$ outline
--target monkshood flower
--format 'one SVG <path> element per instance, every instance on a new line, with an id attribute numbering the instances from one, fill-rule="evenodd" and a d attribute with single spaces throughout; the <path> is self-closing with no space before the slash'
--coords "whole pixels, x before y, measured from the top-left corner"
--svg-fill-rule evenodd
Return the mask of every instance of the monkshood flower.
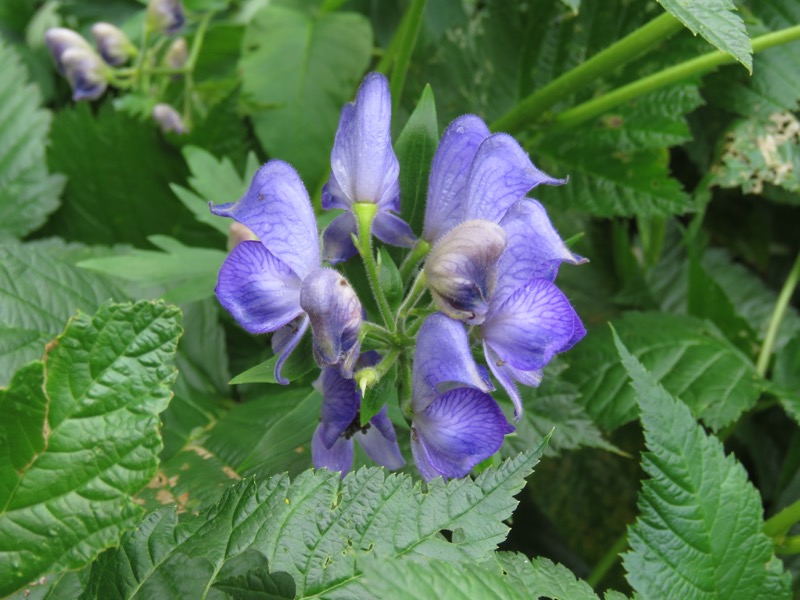
<path id="1" fill-rule="evenodd" d="M 47 46 L 56 63 L 59 73 L 64 74 L 65 71 L 62 59 L 63 54 L 69 49 L 74 48 L 78 48 L 91 51 L 92 49 L 89 43 L 78 33 L 69 29 L 68 28 L 51 28 L 46 31 L 44 38 Z"/>
<path id="2" fill-rule="evenodd" d="M 183 27 L 185 23 L 185 15 L 184 8 L 180 0 L 150 0 L 147 7 L 146 18 L 147 25 L 150 30 L 158 31 L 165 34 L 172 35 L 178 33 Z"/>
<path id="3" fill-rule="evenodd" d="M 324 367 L 316 386 L 323 397 L 322 411 L 320 421 L 312 439 L 312 458 L 314 466 L 341 472 L 343 477 L 352 467 L 354 449 L 353 442 L 357 441 L 373 461 L 391 470 L 401 468 L 405 463 L 398 446 L 396 435 L 385 406 L 362 428 L 360 420 L 361 393 L 357 388 L 355 380 L 345 378 L 334 368 Z M 359 368 L 372 366 L 380 360 L 380 356 L 373 350 L 361 356 L 358 362 Z"/>
<path id="4" fill-rule="evenodd" d="M 188 45 L 185 38 L 181 37 L 174 40 L 169 47 L 164 57 L 164 64 L 168 67 L 174 69 L 180 69 L 184 67 L 188 59 Z"/>
<path id="5" fill-rule="evenodd" d="M 186 133 L 186 128 L 181 116 L 170 104 L 160 103 L 154 106 L 152 113 L 154 119 L 159 125 L 163 132 L 173 132 L 177 134 L 182 134 Z"/>
<path id="6" fill-rule="evenodd" d="M 320 267 L 319 241 L 315 218 L 308 193 L 295 170 L 284 161 L 272 160 L 259 169 L 246 193 L 239 201 L 210 207 L 213 214 L 229 217 L 249 228 L 260 241 L 242 241 L 233 249 L 220 269 L 216 293 L 221 303 L 247 331 L 255 334 L 273 332 L 272 346 L 279 359 L 275 367 L 275 380 L 284 384 L 289 382 L 280 374 L 283 364 L 310 324 L 313 332 L 315 356 L 320 365 L 337 366 L 345 377 L 350 377 L 359 352 L 358 332 L 361 327 L 363 308 L 347 280 L 335 270 Z"/>
<path id="7" fill-rule="evenodd" d="M 72 47 L 64 51 L 60 57 L 66 79 L 68 80 L 73 91 L 72 97 L 74 101 L 87 100 L 94 100 L 102 96 L 107 88 L 107 78 L 109 74 L 109 68 L 95 51 L 91 48 Z"/>
<path id="8" fill-rule="evenodd" d="M 411 446 L 416 464 L 424 479 L 430 480 L 436 477 L 453 478 L 464 477 L 476 465 L 498 451 L 506 434 L 514 431 L 495 401 L 487 392 L 493 389 L 486 372 L 477 366 L 471 356 L 466 332 L 462 324 L 439 312 L 428 317 L 419 331 L 414 358 L 412 378 L 412 411 Z"/>
<path id="9" fill-rule="evenodd" d="M 392 146 L 391 135 L 391 100 L 388 82 L 382 74 L 372 73 L 366 76 L 357 93 L 355 101 L 343 107 L 331 155 L 331 176 L 322 193 L 322 208 L 327 209 L 343 209 L 347 212 L 340 215 L 328 226 L 323 235 L 326 260 L 334 264 L 346 260 L 357 253 L 351 237 L 358 229 L 353 209 L 354 203 L 372 203 L 377 205 L 377 213 L 372 224 L 372 233 L 380 240 L 390 245 L 411 247 L 416 239 L 408 224 L 394 214 L 400 211 L 399 164 Z"/>
<path id="10" fill-rule="evenodd" d="M 98 22 L 93 25 L 91 31 L 96 43 L 97 49 L 107 64 L 114 66 L 119 66 L 125 63 L 137 53 L 137 49 L 120 29 L 108 23 L 102 22 Z"/>

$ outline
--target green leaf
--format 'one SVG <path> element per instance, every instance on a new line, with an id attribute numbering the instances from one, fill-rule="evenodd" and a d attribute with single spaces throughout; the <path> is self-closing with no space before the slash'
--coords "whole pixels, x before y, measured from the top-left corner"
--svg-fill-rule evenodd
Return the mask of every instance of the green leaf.
<path id="1" fill-rule="evenodd" d="M 761 392 L 762 384 L 751 361 L 743 355 L 709 323 L 692 317 L 662 313 L 629 313 L 613 323 L 619 335 L 634 354 L 669 392 L 681 398 L 691 409 L 694 414 L 715 430 L 734 422 L 746 410 L 754 406 Z M 583 403 L 589 413 L 602 428 L 611 430 L 636 418 L 637 408 L 632 390 L 626 385 L 627 377 L 617 358 L 610 334 L 606 329 L 592 332 L 568 354 L 570 367 L 563 376 L 580 389 Z"/>
<path id="2" fill-rule="evenodd" d="M 170 401 L 169 387 L 176 374 L 172 361 L 180 332 L 178 308 L 143 301 L 133 305 L 104 305 L 93 318 L 83 314 L 71 320 L 64 333 L 49 346 L 43 361 L 36 361 L 20 369 L 0 397 L 0 407 L 5 417 L 0 426 L 0 531 L 0 571 L 5 574 L 0 584 L 0 594 L 9 594 L 45 572 L 79 568 L 104 549 L 118 542 L 123 531 L 137 525 L 143 511 L 129 496 L 147 483 L 154 473 L 161 444 L 158 415 Z"/>
<path id="3" fill-rule="evenodd" d="M 528 598 L 553 598 L 569 600 L 599 600 L 597 596 L 586 582 L 576 579 L 575 575 L 569 569 L 546 558 L 540 557 L 529 560 L 522 554 L 506 552 L 497 552 L 493 561 L 488 562 L 485 566 L 499 567 L 501 572 L 510 583 L 523 587 Z"/>
<path id="4" fill-rule="evenodd" d="M 218 504 L 197 515 L 183 515 L 179 521 L 173 508 L 151 514 L 136 531 L 126 536 L 120 548 L 106 552 L 94 565 L 86 598 L 122 598 L 158 596 L 157 590 L 172 589 L 182 598 L 202 597 L 215 580 L 215 573 L 246 550 L 262 552 L 272 574 L 285 573 L 295 581 L 297 597 L 360 597 L 370 595 L 361 572 L 361 559 L 367 555 L 388 559 L 401 556 L 422 558 L 435 555 L 448 561 L 485 561 L 509 530 L 503 522 L 517 504 L 513 497 L 522 487 L 541 453 L 542 447 L 504 462 L 498 469 L 489 469 L 473 481 L 469 478 L 443 483 L 440 478 L 430 483 L 426 492 L 407 475 L 388 475 L 383 468 L 363 468 L 342 479 L 335 473 L 324 470 L 304 472 L 291 482 L 286 475 L 278 475 L 260 484 L 248 479 L 231 488 Z M 452 541 L 448 541 L 442 532 L 452 532 Z"/>
<path id="5" fill-rule="evenodd" d="M 426 85 L 418 102 L 396 142 L 395 147 L 400 165 L 400 185 L 402 205 L 401 215 L 416 233 L 421 233 L 424 217 L 430 167 L 439 139 L 435 100 L 432 88 Z"/>
<path id="6" fill-rule="evenodd" d="M 313 358 L 312 339 L 310 335 L 304 335 L 297 347 L 289 356 L 283 365 L 281 375 L 289 381 L 295 381 L 312 370 L 317 366 Z M 275 366 L 280 358 L 279 354 L 239 374 L 229 381 L 230 385 L 237 385 L 253 383 L 278 383 L 275 377 Z"/>
<path id="7" fill-rule="evenodd" d="M 263 107 L 251 114 L 256 136 L 269 155 L 290 162 L 298 171 L 308 187 L 313 190 L 327 172 L 330 154 L 342 105 L 351 99 L 361 77 L 368 66 L 372 50 L 372 33 L 369 21 L 359 14 L 344 12 L 319 12 L 312 14 L 279 5 L 271 5 L 258 12 L 248 25 L 243 44 L 244 49 L 240 65 L 243 83 L 243 93 L 249 101 Z"/>
<path id="8" fill-rule="evenodd" d="M 636 391 L 648 451 L 643 456 L 642 465 L 649 478 L 643 484 L 639 500 L 640 516 L 629 530 L 631 550 L 622 556 L 629 582 L 638 593 L 647 598 L 679 597 L 688 599 L 723 598 L 790 598 L 791 579 L 773 553 L 771 540 L 763 533 L 763 510 L 759 493 L 748 480 L 746 470 L 731 456 L 726 456 L 723 445 L 716 437 L 708 435 L 694 420 L 687 406 L 668 393 L 622 343 L 614 332 L 614 341 L 623 363 Z"/>
<path id="9" fill-rule="evenodd" d="M 214 588 L 224 592 L 235 600 L 278 600 L 283 599 L 294 600 L 296 592 L 294 582 L 286 573 L 270 573 L 264 569 L 254 569 L 246 574 L 222 580 L 214 584 Z"/>
<path id="10" fill-rule="evenodd" d="M 100 305 L 108 299 L 125 300 L 124 294 L 100 275 L 86 272 L 58 259 L 63 250 L 58 248 L 52 250 L 31 244 L 0 244 L 0 385 L 5 385 L 14 371 L 25 363 L 42 356 L 46 344 L 62 331 L 67 319 L 79 310 L 93 314 Z"/>
<path id="11" fill-rule="evenodd" d="M 41 108 L 42 100 L 39 88 L 29 82 L 29 76 L 16 51 L 0 38 L 0 137 L 3 141 L 0 147 L 0 241 L 22 237 L 40 227 L 59 204 L 59 197 L 65 185 L 65 178 L 61 175 L 49 174 L 44 158 L 51 118 L 50 112 Z"/>
<path id="12" fill-rule="evenodd" d="M 695 35 L 699 34 L 711 44 L 723 52 L 729 54 L 746 67 L 752 73 L 752 47 L 743 20 L 736 12 L 736 8 L 732 0 L 659 0 L 663 7 L 687 26 Z"/>
<path id="13" fill-rule="evenodd" d="M 378 283 L 391 305 L 398 307 L 403 298 L 404 292 L 403 282 L 398 268 L 386 247 L 382 245 L 379 249 L 377 258 L 378 274 Z"/>

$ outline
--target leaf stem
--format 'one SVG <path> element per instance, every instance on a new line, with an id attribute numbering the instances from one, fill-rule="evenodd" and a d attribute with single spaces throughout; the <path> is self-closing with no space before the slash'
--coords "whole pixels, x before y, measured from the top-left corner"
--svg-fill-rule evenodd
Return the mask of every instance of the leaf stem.
<path id="1" fill-rule="evenodd" d="M 615 89 L 598 97 L 558 114 L 554 118 L 554 129 L 571 127 L 593 118 L 622 103 L 660 88 L 694 76 L 702 75 L 722 65 L 737 61 L 734 57 L 720 51 L 714 51 L 679 64 Z M 757 37 L 752 40 L 752 48 L 754 54 L 772 47 L 800 39 L 800 25 L 798 25 Z"/>
<path id="2" fill-rule="evenodd" d="M 766 535 L 772 538 L 776 538 L 784 536 L 794 524 L 800 522 L 800 499 L 771 517 L 765 522 L 763 530 Z"/>
<path id="3" fill-rule="evenodd" d="M 189 56 L 185 65 L 184 88 L 184 98 L 183 119 L 187 130 L 191 129 L 191 99 L 194 89 L 194 71 L 204 40 L 205 35 L 214 13 L 212 10 L 204 14 L 199 24 L 193 40 Z"/>
<path id="4" fill-rule="evenodd" d="M 756 363 L 756 370 L 762 377 L 766 374 L 771 356 L 777 337 L 779 328 L 785 316 L 788 305 L 796 287 L 800 281 L 800 255 L 799 253 L 788 276 L 781 291 L 770 319 L 767 332 Z"/>
<path id="5" fill-rule="evenodd" d="M 399 269 L 401 280 L 405 283 L 416 265 L 430 252 L 430 244 L 426 241 L 420 238 L 410 253 L 404 259 Z"/>
<path id="6" fill-rule="evenodd" d="M 636 58 L 682 29 L 684 24 L 670 14 L 666 12 L 651 21 L 557 78 L 528 96 L 491 124 L 491 130 L 517 132 L 527 123 L 541 119 L 543 112 L 573 92 L 614 69 Z"/>
<path id="7" fill-rule="evenodd" d="M 620 554 L 627 548 L 628 544 L 627 529 L 614 543 L 595 566 L 588 577 L 586 581 L 592 588 L 596 588 L 620 558 Z"/>
<path id="8" fill-rule="evenodd" d="M 427 288 L 427 284 L 425 271 L 421 270 L 417 276 L 409 292 L 398 309 L 396 329 L 404 333 L 405 331 L 405 322 L 409 313 L 426 292 Z"/>
<path id="9" fill-rule="evenodd" d="M 426 0 L 412 0 L 401 31 L 399 45 L 395 54 L 390 83 L 390 88 L 392 99 L 392 111 L 396 113 L 401 98 L 412 53 L 416 43 L 421 26 Z"/>
<path id="10" fill-rule="evenodd" d="M 775 553 L 785 555 L 796 554 L 800 554 L 800 536 L 791 536 L 783 540 L 775 545 Z"/>
<path id="11" fill-rule="evenodd" d="M 379 278 L 377 266 L 373 252 L 371 232 L 371 225 L 378 209 L 377 204 L 365 202 L 355 202 L 352 208 L 358 223 L 358 236 L 356 245 L 365 267 L 368 281 L 383 321 L 392 334 L 395 326 L 392 312 L 387 299 L 379 283 Z"/>

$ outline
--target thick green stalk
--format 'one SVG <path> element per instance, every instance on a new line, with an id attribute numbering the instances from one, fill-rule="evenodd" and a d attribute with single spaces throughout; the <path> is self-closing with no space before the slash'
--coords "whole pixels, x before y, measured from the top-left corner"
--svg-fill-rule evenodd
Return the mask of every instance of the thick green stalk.
<path id="1" fill-rule="evenodd" d="M 404 20 L 404 24 L 391 75 L 390 86 L 393 113 L 396 114 L 404 86 L 412 52 L 415 46 L 421 26 L 426 0 L 413 0 L 408 10 L 408 18 Z"/>
<path id="2" fill-rule="evenodd" d="M 420 238 L 410 253 L 406 257 L 399 268 L 401 279 L 405 284 L 409 276 L 418 262 L 424 258 L 430 251 L 431 246 L 428 242 Z"/>
<path id="3" fill-rule="evenodd" d="M 758 373 L 762 376 L 766 374 L 774 345 L 776 341 L 779 329 L 785 315 L 790 300 L 795 289 L 800 281 L 800 255 L 799 253 L 781 291 L 770 319 L 767 332 L 757 360 L 756 368 Z"/>
<path id="4" fill-rule="evenodd" d="M 527 123 L 541 119 L 543 113 L 564 97 L 618 67 L 636 58 L 682 29 L 684 25 L 669 13 L 664 13 L 638 29 L 536 91 L 521 101 L 491 125 L 491 130 L 515 132 L 523 128 Z"/>
<path id="5" fill-rule="evenodd" d="M 800 536 L 792 536 L 787 538 L 786 538 L 779 543 L 775 545 L 775 554 L 789 555 L 800 554 Z"/>
<path id="6" fill-rule="evenodd" d="M 734 57 L 720 51 L 714 51 L 658 72 L 611 91 L 598 97 L 558 114 L 554 118 L 554 128 L 559 129 L 573 126 L 593 118 L 627 101 L 666 86 L 686 79 L 704 74 L 722 65 L 734 62 Z M 800 25 L 795 26 L 754 38 L 752 42 L 753 53 L 757 53 L 772 47 L 800 39 Z"/>
<path id="7" fill-rule="evenodd" d="M 788 532 L 791 527 L 800 521 L 800 499 L 773 516 L 765 522 L 763 531 L 768 536 L 773 538 L 782 537 Z"/>
<path id="8" fill-rule="evenodd" d="M 371 225 L 378 209 L 377 204 L 365 202 L 355 202 L 352 208 L 358 223 L 358 230 L 357 247 L 365 267 L 368 281 L 383 321 L 390 331 L 394 331 L 394 318 L 388 301 L 379 283 L 378 270 L 372 248 Z"/>

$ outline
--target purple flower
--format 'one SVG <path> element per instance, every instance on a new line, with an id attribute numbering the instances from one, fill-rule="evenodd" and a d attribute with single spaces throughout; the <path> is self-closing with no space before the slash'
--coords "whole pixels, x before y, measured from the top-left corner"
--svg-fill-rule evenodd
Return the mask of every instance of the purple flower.
<path id="1" fill-rule="evenodd" d="M 107 64 L 114 66 L 120 66 L 129 60 L 137 51 L 135 47 L 121 30 L 115 26 L 104 22 L 98 22 L 92 26 L 91 31 L 96 43 L 98 51 Z"/>
<path id="2" fill-rule="evenodd" d="M 487 394 L 492 388 L 486 372 L 477 366 L 471 356 L 466 332 L 462 324 L 440 313 L 436 313 L 427 318 L 418 335 L 414 359 L 412 381 L 412 404 L 413 418 L 411 434 L 411 447 L 417 465 L 423 477 L 427 480 L 440 476 L 447 478 L 463 477 L 476 465 L 499 450 L 505 435 L 514 431 L 514 427 L 508 423 L 495 401 Z"/>
<path id="3" fill-rule="evenodd" d="M 73 91 L 72 97 L 74 101 L 87 100 L 94 100 L 102 96 L 107 87 L 108 67 L 94 50 L 77 47 L 65 49 L 60 58 L 64 73 Z"/>
<path id="4" fill-rule="evenodd" d="M 392 147 L 391 134 L 391 100 L 387 78 L 377 72 L 366 75 L 359 89 L 355 101 L 343 107 L 331 155 L 331 176 L 322 193 L 322 208 L 327 209 L 343 209 L 347 212 L 340 215 L 328 226 L 323 235 L 326 260 L 335 263 L 344 261 L 357 253 L 351 237 L 357 230 L 356 219 L 352 211 L 355 202 L 375 203 L 379 208 L 372 224 L 372 233 L 380 240 L 391 245 L 409 247 L 415 242 L 415 237 L 409 226 L 394 213 L 400 212 L 399 164 Z"/>
<path id="5" fill-rule="evenodd" d="M 146 21 L 148 28 L 165 34 L 172 35 L 178 33 L 183 27 L 186 21 L 184 8 L 181 0 L 150 0 L 147 7 L 146 17 Z"/>
<path id="6" fill-rule="evenodd" d="M 312 460 L 316 468 L 326 468 L 333 471 L 341 471 L 343 477 L 350 469 L 353 461 L 353 441 L 357 441 L 373 461 L 391 470 L 401 468 L 405 463 L 398 446 L 394 428 L 387 415 L 387 410 L 385 406 L 362 428 L 360 424 L 360 413 L 361 395 L 353 379 L 345 379 L 336 369 L 325 367 L 316 385 L 323 397 L 321 419 L 312 439 Z M 363 354 L 359 362 L 360 367 L 372 366 L 381 359 L 375 351 Z"/>
<path id="7" fill-rule="evenodd" d="M 255 175 L 249 189 L 239 201 L 210 207 L 213 214 L 230 217 L 246 226 L 258 237 L 259 241 L 243 241 L 234 248 L 220 269 L 216 293 L 221 303 L 245 329 L 253 333 L 275 332 L 272 341 L 273 349 L 280 357 L 275 368 L 276 381 L 285 384 L 289 382 L 281 376 L 281 369 L 289 353 L 294 349 L 310 323 L 314 334 L 315 355 L 322 365 L 337 365 L 348 378 L 359 349 L 358 334 L 362 317 L 360 303 L 346 279 L 333 270 L 320 268 L 320 252 L 315 218 L 308 194 L 295 170 L 285 162 L 274 160 L 264 165 Z"/>
<path id="8" fill-rule="evenodd" d="M 49 28 L 45 33 L 44 39 L 47 46 L 56 63 L 59 73 L 64 74 L 64 66 L 62 61 L 62 57 L 65 51 L 71 48 L 78 48 L 91 51 L 91 47 L 87 41 L 78 33 L 70 29 L 57 27 L 58 28 Z"/>

